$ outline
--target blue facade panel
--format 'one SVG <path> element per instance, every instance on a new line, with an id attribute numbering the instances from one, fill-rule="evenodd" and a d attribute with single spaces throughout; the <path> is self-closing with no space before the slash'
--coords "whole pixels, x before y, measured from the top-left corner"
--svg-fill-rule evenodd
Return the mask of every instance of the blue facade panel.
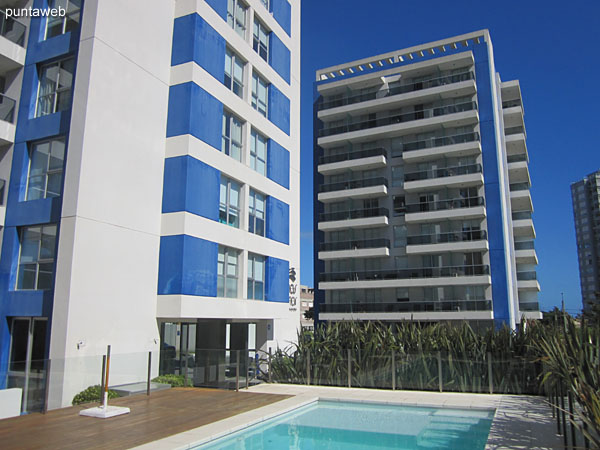
<path id="1" fill-rule="evenodd" d="M 291 7 L 290 3 L 286 0 L 271 0 L 270 5 L 271 11 L 275 19 L 289 36 L 291 36 Z"/>
<path id="2" fill-rule="evenodd" d="M 269 35 L 270 42 L 269 43 L 269 64 L 289 85 L 290 81 L 290 70 L 291 58 L 290 51 L 276 35 L 272 31 Z"/>
<path id="3" fill-rule="evenodd" d="M 163 196 L 162 213 L 168 213 L 185 211 L 217 221 L 219 216 L 219 202 L 220 172 L 212 167 L 190 156 L 180 156 L 165 159 L 165 166 L 163 188 Z"/>
<path id="4" fill-rule="evenodd" d="M 217 291 L 217 268 L 218 244 L 202 239 L 186 235 L 177 235 L 173 236 L 162 236 L 160 246 L 158 289 L 158 295 L 187 295 L 216 297 Z"/>
<path id="5" fill-rule="evenodd" d="M 269 86 L 268 107 L 268 119 L 288 135 L 290 134 L 290 100 L 272 84 Z"/>
<path id="6" fill-rule="evenodd" d="M 290 156 L 289 151 L 272 139 L 269 139 L 267 146 L 267 177 L 279 184 L 289 190 L 290 172 Z"/>
<path id="7" fill-rule="evenodd" d="M 483 171 L 485 182 L 485 191 L 490 263 L 490 270 L 492 282 L 492 294 L 495 326 L 510 325 L 511 321 L 509 303 L 511 286 L 509 286 L 507 270 L 508 264 L 507 258 L 508 252 L 505 246 L 505 232 L 504 223 L 506 215 L 502 201 L 502 187 L 500 183 L 500 176 L 501 164 L 496 140 L 492 83 L 493 74 L 491 73 L 488 48 L 486 43 L 473 45 L 475 61 L 478 107 L 480 119 L 480 131 L 482 151 Z"/>
<path id="8" fill-rule="evenodd" d="M 203 68 L 219 81 L 223 81 L 224 76 L 225 54 L 225 40 L 201 17 L 195 13 L 187 16 L 180 17 L 174 20 L 174 24 L 172 54 L 172 59 L 171 64 L 173 66 L 193 61 Z"/>
<path id="9" fill-rule="evenodd" d="M 190 134 L 210 145 L 217 149 L 221 149 L 223 104 L 214 97 L 193 82 L 188 82 L 170 87 L 167 124 L 167 137 Z"/>
<path id="10" fill-rule="evenodd" d="M 266 231 L 265 236 L 270 239 L 289 245 L 289 205 L 269 195 L 266 200 Z"/>
<path id="11" fill-rule="evenodd" d="M 206 0 L 206 4 L 207 2 L 211 8 L 215 10 L 226 22 L 227 18 L 227 0 Z"/>
<path id="12" fill-rule="evenodd" d="M 285 303 L 289 302 L 289 263 L 290 262 L 273 257 L 266 257 L 266 265 L 265 296 L 265 300 L 271 302 L 278 302 Z"/>

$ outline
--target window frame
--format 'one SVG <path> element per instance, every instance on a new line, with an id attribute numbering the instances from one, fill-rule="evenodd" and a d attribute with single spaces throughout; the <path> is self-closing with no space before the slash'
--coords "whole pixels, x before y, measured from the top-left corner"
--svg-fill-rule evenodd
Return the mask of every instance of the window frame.
<path id="1" fill-rule="evenodd" d="M 19 255 L 17 267 L 17 275 L 16 279 L 15 290 L 20 291 L 49 290 L 52 289 L 54 282 L 53 278 L 55 270 L 56 251 L 58 226 L 54 223 L 37 225 L 24 226 L 19 229 Z M 37 254 L 36 259 L 28 262 L 23 262 L 23 252 L 27 230 L 34 230 L 39 228 L 39 240 L 35 241 L 37 245 Z M 49 249 L 51 250 L 51 257 L 43 257 L 42 253 L 44 248 L 43 243 L 44 229 L 54 228 L 54 241 Z M 33 287 L 22 287 L 21 283 L 23 279 L 25 269 L 20 268 L 27 265 L 31 266 L 35 265 L 35 273 Z M 45 287 L 40 288 L 40 265 L 51 265 L 51 272 L 49 272 L 51 279 L 49 284 Z"/>
<path id="2" fill-rule="evenodd" d="M 251 132 L 250 157 L 249 166 L 255 171 L 263 176 L 267 176 L 267 153 L 268 139 L 263 135 L 254 129 L 252 129 Z M 264 151 L 264 155 L 262 160 L 257 151 L 259 142 L 263 145 Z M 263 171 L 259 170 L 260 165 L 257 163 L 260 163 L 264 169 Z"/>
<path id="3" fill-rule="evenodd" d="M 248 11 L 249 7 L 243 2 L 239 0 L 227 0 L 227 18 L 226 20 L 228 24 L 242 39 L 246 39 L 246 33 L 248 17 Z M 243 12 L 243 25 L 239 20 L 238 14 L 240 11 Z"/>
<path id="4" fill-rule="evenodd" d="M 248 285 L 247 298 L 251 300 L 265 301 L 266 269 L 266 258 L 265 256 L 253 253 L 248 253 L 248 264 L 247 283 Z M 256 262 L 259 261 L 262 263 L 262 279 L 256 278 Z M 257 283 L 262 283 L 261 287 L 260 298 L 257 298 L 256 293 Z"/>
<path id="5" fill-rule="evenodd" d="M 222 126 L 222 140 L 221 151 L 235 160 L 242 162 L 244 127 L 244 122 L 236 116 L 225 110 L 223 111 Z M 234 124 L 236 127 L 239 123 L 240 137 L 239 143 L 233 137 Z M 232 149 L 239 148 L 238 157 L 232 156 Z"/>
<path id="6" fill-rule="evenodd" d="M 217 297 L 226 298 L 238 298 L 239 285 L 240 254 L 241 252 L 237 249 L 221 245 L 219 245 L 218 248 L 217 271 Z M 230 256 L 235 258 L 235 275 L 229 275 L 230 260 Z M 228 280 L 235 280 L 235 290 L 233 293 L 229 288 Z M 219 283 L 219 279 L 222 279 L 222 293 L 220 290 Z M 219 274 L 219 265 L 222 265 L 222 274 Z M 219 260 L 221 255 L 223 255 L 223 261 Z"/>
<path id="7" fill-rule="evenodd" d="M 67 110 L 71 107 L 73 82 L 75 67 L 75 60 L 73 56 L 46 64 L 40 65 L 38 69 L 38 88 L 36 96 L 36 105 L 35 118 L 43 117 L 49 115 L 62 111 Z M 53 83 L 54 85 L 51 91 L 45 94 L 41 94 L 43 85 L 42 84 L 44 78 L 43 73 L 55 66 L 58 68 L 56 79 Z M 60 86 L 61 80 L 61 74 L 64 69 L 65 64 L 69 62 L 73 63 L 72 71 L 70 74 L 70 86 L 61 88 Z M 51 105 L 50 112 L 43 112 L 41 106 L 41 99 L 51 97 Z M 68 103 L 68 107 L 58 108 L 62 103 L 58 100 L 65 92 L 69 92 Z"/>
<path id="8" fill-rule="evenodd" d="M 25 201 L 31 201 L 35 200 L 60 197 L 62 194 L 62 185 L 64 170 L 64 164 L 66 149 L 66 141 L 65 137 L 58 137 L 34 142 L 30 144 L 28 149 L 29 161 L 26 190 L 25 197 Z M 42 173 L 34 176 L 35 177 L 44 177 L 44 189 L 43 196 L 35 198 L 30 198 L 31 188 L 32 190 L 31 182 L 32 176 L 31 171 L 34 160 L 34 153 L 37 147 L 45 144 L 49 144 L 49 149 L 46 167 Z M 59 168 L 52 169 L 50 166 L 51 162 L 52 149 L 54 148 L 54 144 L 60 142 L 63 144 L 62 163 Z M 48 196 L 48 180 L 50 176 L 55 176 L 60 174 L 60 192 L 56 195 Z"/>
<path id="9" fill-rule="evenodd" d="M 240 217 L 241 206 L 242 184 L 225 176 L 221 176 L 219 194 L 219 222 L 228 226 L 240 229 L 241 215 Z M 237 205 L 232 204 L 232 198 L 231 194 L 233 185 L 237 186 Z M 225 200 L 221 199 L 222 188 L 225 181 Z M 223 212 L 225 214 L 225 218 L 220 217 Z M 233 223 L 231 220 L 232 216 L 234 218 Z"/>
<path id="10" fill-rule="evenodd" d="M 260 236 L 265 236 L 266 215 L 266 200 L 267 196 L 251 188 L 249 193 L 248 210 L 248 231 L 253 234 Z M 256 200 L 258 196 L 262 197 L 263 210 L 258 212 L 262 212 L 262 222 L 262 227 L 257 227 L 257 220 L 261 220 L 257 215 L 257 208 L 256 209 L 257 202 Z M 262 229 L 262 233 L 256 231 L 261 231 Z"/>
<path id="11" fill-rule="evenodd" d="M 269 62 L 269 54 L 270 50 L 269 45 L 269 36 L 271 32 L 262 22 L 255 17 L 253 27 L 253 41 L 252 46 L 254 50 L 264 61 Z M 261 31 L 265 38 L 264 42 L 261 41 Z"/>
<path id="12" fill-rule="evenodd" d="M 74 0 L 63 0 L 67 3 L 65 6 L 57 4 L 59 0 L 48 0 L 48 9 L 56 9 L 59 7 L 64 7 L 66 11 L 65 15 L 53 17 L 49 15 L 46 21 L 44 40 L 63 35 L 76 28 L 68 29 L 69 19 L 78 24 L 77 29 L 80 25 L 81 17 L 81 1 L 79 0 L 79 5 L 75 5 Z M 50 27 L 60 23 L 60 31 L 62 32 L 48 36 Z M 72 20 L 75 15 L 77 15 L 77 20 Z M 76 9 L 72 9 L 68 6 L 74 6 Z"/>
<path id="13" fill-rule="evenodd" d="M 230 90 L 239 97 L 243 99 L 244 93 L 244 77 L 246 62 L 242 58 L 229 48 L 226 49 L 225 66 L 223 84 Z M 236 64 L 238 61 L 241 66 L 241 78 L 237 79 L 235 74 Z M 231 63 L 228 68 L 228 56 L 230 59 Z M 229 74 L 227 73 L 229 69 Z"/>
<path id="14" fill-rule="evenodd" d="M 251 102 L 251 106 L 263 116 L 266 117 L 268 116 L 268 105 L 269 91 L 270 83 L 267 81 L 259 74 L 255 71 L 253 71 L 252 78 L 252 87 Z M 260 97 L 260 93 L 259 88 L 264 86 L 264 100 Z M 260 108 L 262 107 L 264 103 L 264 107 Z"/>

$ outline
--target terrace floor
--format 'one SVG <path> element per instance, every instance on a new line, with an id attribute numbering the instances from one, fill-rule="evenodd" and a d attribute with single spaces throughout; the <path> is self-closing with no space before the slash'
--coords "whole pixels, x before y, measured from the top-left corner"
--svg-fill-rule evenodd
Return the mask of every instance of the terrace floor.
<path id="1" fill-rule="evenodd" d="M 0 420 L 0 446 L 3 450 L 16 449 L 127 449 L 193 429 L 288 398 L 288 395 L 229 391 L 212 389 L 186 388 L 175 388 L 162 391 L 154 392 L 149 396 L 137 395 L 110 400 L 111 405 L 128 406 L 132 413 L 107 419 L 101 419 L 79 416 L 79 411 L 96 405 L 91 404 L 54 410 L 44 414 L 36 413 L 24 416 Z"/>

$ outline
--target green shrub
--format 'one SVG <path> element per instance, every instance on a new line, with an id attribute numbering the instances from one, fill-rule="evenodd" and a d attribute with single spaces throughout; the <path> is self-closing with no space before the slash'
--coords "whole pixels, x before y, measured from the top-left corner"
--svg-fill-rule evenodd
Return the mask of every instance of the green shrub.
<path id="1" fill-rule="evenodd" d="M 100 402 L 103 394 L 101 394 L 100 385 L 96 385 L 94 386 L 90 386 L 86 389 L 75 396 L 72 401 L 72 405 L 77 405 L 85 403 L 96 402 Z M 118 393 L 114 391 L 109 389 L 108 394 L 108 398 L 111 399 L 119 397 Z"/>
<path id="2" fill-rule="evenodd" d="M 185 387 L 185 380 L 183 375 L 165 374 L 167 375 L 161 375 L 151 380 L 154 382 L 166 384 L 170 384 L 172 388 L 173 387 Z M 193 387 L 192 380 L 188 379 L 187 384 L 188 387 Z"/>

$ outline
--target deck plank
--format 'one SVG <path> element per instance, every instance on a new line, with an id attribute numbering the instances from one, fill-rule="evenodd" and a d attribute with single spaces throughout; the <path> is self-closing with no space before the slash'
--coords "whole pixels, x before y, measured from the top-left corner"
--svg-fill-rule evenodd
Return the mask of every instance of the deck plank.
<path id="1" fill-rule="evenodd" d="M 107 419 L 101 419 L 79 416 L 79 410 L 96 405 L 92 404 L 50 411 L 46 414 L 36 414 L 0 420 L 0 446 L 3 450 L 16 449 L 105 449 L 126 449 L 198 427 L 288 398 L 288 395 L 281 395 L 194 388 L 175 388 L 153 393 L 149 396 L 137 395 L 111 400 L 110 405 L 127 406 L 132 410 L 130 414 Z"/>

